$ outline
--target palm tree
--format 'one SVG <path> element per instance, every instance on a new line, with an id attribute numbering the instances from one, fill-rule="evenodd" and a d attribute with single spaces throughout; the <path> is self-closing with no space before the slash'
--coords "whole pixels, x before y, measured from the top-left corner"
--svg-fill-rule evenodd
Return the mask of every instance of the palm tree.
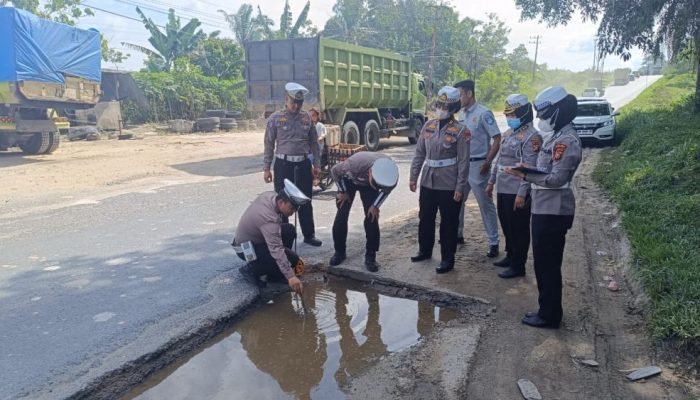
<path id="1" fill-rule="evenodd" d="M 259 17 L 253 17 L 253 7 L 249 4 L 242 4 L 236 13 L 229 14 L 222 10 L 217 11 L 222 14 L 232 30 L 239 45 L 243 45 L 246 41 L 254 41 L 262 39 L 263 35 L 263 30 L 259 22 Z"/>
<path id="2" fill-rule="evenodd" d="M 195 51 L 207 36 L 203 31 L 198 29 L 201 24 L 196 18 L 191 19 L 186 25 L 181 27 L 180 18 L 176 17 L 173 9 L 169 9 L 168 20 L 163 33 L 159 28 L 151 19 L 146 17 L 137 6 L 136 10 L 150 34 L 149 43 L 154 47 L 155 51 L 140 45 L 129 43 L 121 43 L 126 47 L 144 53 L 149 57 L 150 65 L 154 65 L 163 70 L 168 71 L 172 68 L 173 62 L 177 59 L 190 54 Z"/>

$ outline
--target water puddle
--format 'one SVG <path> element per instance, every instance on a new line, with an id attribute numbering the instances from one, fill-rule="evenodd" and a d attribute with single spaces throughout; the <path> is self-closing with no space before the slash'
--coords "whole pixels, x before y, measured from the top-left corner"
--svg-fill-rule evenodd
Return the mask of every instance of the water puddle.
<path id="1" fill-rule="evenodd" d="M 449 321 L 459 316 L 456 311 L 435 306 L 430 303 L 387 296 L 359 284 L 345 281 L 306 283 L 303 301 L 290 293 L 282 294 L 272 302 L 262 306 L 210 342 L 206 347 L 179 364 L 170 366 L 127 394 L 126 399 L 337 399 L 346 398 L 340 388 L 351 378 L 357 376 L 387 354 L 405 349 L 431 333 L 437 321 Z"/>

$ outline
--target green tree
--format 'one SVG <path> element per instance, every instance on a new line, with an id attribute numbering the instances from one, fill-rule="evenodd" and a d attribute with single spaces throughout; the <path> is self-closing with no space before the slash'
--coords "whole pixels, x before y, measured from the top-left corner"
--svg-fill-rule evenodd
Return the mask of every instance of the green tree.
<path id="1" fill-rule="evenodd" d="M 209 37 L 202 42 L 200 48 L 189 56 L 191 63 L 199 68 L 205 76 L 215 77 L 219 79 L 228 80 L 241 80 L 244 63 L 244 56 L 243 49 L 234 40 L 214 37 Z"/>
<path id="2" fill-rule="evenodd" d="M 254 11 L 252 5 L 248 4 L 242 4 L 236 12 L 232 14 L 228 14 L 223 10 L 218 10 L 224 17 L 235 37 L 239 45 L 244 45 L 245 42 L 261 40 L 263 37 L 263 28 L 260 23 L 260 19 L 253 15 Z"/>
<path id="3" fill-rule="evenodd" d="M 284 8 L 280 18 L 280 29 L 276 31 L 272 29 L 273 21 L 262 14 L 259 8 L 258 22 L 265 32 L 266 39 L 281 39 L 316 36 L 317 30 L 311 23 L 308 17 L 310 6 L 310 1 L 308 1 L 300 13 L 295 22 L 289 5 L 289 1 L 286 0 Z"/>
<path id="4" fill-rule="evenodd" d="M 538 18 L 552 26 L 568 23 L 575 12 L 579 12 L 584 20 L 599 21 L 598 33 L 599 37 L 598 50 L 603 54 L 616 54 L 626 60 L 631 57 L 630 48 L 637 47 L 656 56 L 660 55 L 663 44 L 669 49 L 672 61 L 683 54 L 688 48 L 692 48 L 696 58 L 700 52 L 700 0 L 673 0 L 669 1 L 649 0 L 627 0 L 605 1 L 569 0 L 563 7 L 561 2 L 546 0 L 516 0 L 516 4 L 521 10 L 521 16 L 526 19 Z M 700 111 L 700 63 L 696 64 L 695 111 Z"/>
<path id="5" fill-rule="evenodd" d="M 160 70 L 169 71 L 172 67 L 174 61 L 190 54 L 197 50 L 200 44 L 207 36 L 203 31 L 198 29 L 201 24 L 196 18 L 191 19 L 185 26 L 181 26 L 180 18 L 176 16 L 173 9 L 169 9 L 168 18 L 164 33 L 160 29 L 151 19 L 146 17 L 138 6 L 136 10 L 150 34 L 149 43 L 154 47 L 155 51 L 140 45 L 122 42 L 122 44 L 128 48 L 145 53 L 148 57 L 146 64 L 149 70 Z"/>

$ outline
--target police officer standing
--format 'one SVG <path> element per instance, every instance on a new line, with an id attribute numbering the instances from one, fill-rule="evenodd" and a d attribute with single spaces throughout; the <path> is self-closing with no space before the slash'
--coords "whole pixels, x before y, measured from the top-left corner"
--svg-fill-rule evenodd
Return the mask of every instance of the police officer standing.
<path id="1" fill-rule="evenodd" d="M 264 141 L 264 182 L 269 183 L 273 181 L 271 166 L 274 160 L 274 187 L 276 192 L 282 191 L 284 179 L 290 179 L 308 198 L 312 197 L 313 177 L 318 178 L 320 173 L 320 160 L 316 129 L 309 114 L 301 109 L 307 89 L 302 85 L 290 82 L 285 85 L 286 95 L 285 109 L 272 114 L 268 121 Z M 304 236 L 304 242 L 313 246 L 321 246 L 322 242 L 315 237 L 315 233 L 312 204 L 309 202 L 299 209 L 299 218 L 302 232 Z M 313 154 L 313 175 L 312 164 L 307 155 Z"/>
<path id="2" fill-rule="evenodd" d="M 469 161 L 470 165 L 468 181 L 469 185 L 463 198 L 459 215 L 458 236 L 458 243 L 464 243 L 464 211 L 469 189 L 473 192 L 479 206 L 482 219 L 489 243 L 487 255 L 490 258 L 497 257 L 499 249 L 499 241 L 497 221 L 497 211 L 492 199 L 486 195 L 486 187 L 491 173 L 491 162 L 495 159 L 500 147 L 501 135 L 492 112 L 475 101 L 475 83 L 471 80 L 465 80 L 454 84 L 460 91 L 460 100 L 462 108 L 458 115 L 458 121 L 470 131 L 471 139 Z"/>
<path id="3" fill-rule="evenodd" d="M 575 210 L 575 199 L 570 183 L 582 159 L 582 151 L 579 138 L 571 123 L 576 116 L 577 110 L 577 100 L 562 87 L 549 87 L 538 94 L 534 102 L 534 107 L 539 118 L 538 127 L 546 139 L 543 144 L 538 157 L 536 170 L 532 171 L 505 168 L 506 172 L 532 183 L 532 231 L 534 266 L 539 292 L 539 311 L 527 313 L 521 321 L 527 325 L 544 328 L 558 328 L 563 317 L 562 302 L 562 282 L 561 269 L 566 233 L 572 226 Z"/>
<path id="4" fill-rule="evenodd" d="M 541 138 L 536 129 L 531 125 L 534 118 L 532 108 L 526 96 L 521 94 L 512 94 L 506 98 L 504 112 L 510 129 L 504 133 L 496 165 L 493 171 L 485 192 L 491 199 L 495 183 L 497 191 L 497 208 L 500 224 L 505 237 L 506 256 L 493 264 L 507 269 L 498 274 L 502 278 L 511 278 L 525 275 L 525 265 L 530 244 L 530 214 L 531 208 L 530 183 L 516 176 L 504 173 L 503 169 L 517 164 L 536 165 L 541 145 Z"/>
<path id="5" fill-rule="evenodd" d="M 286 281 L 295 292 L 301 293 L 302 289 L 301 281 L 295 275 L 303 273 L 303 262 L 300 257 L 291 250 L 291 246 L 296 236 L 296 230 L 292 225 L 283 221 L 304 205 L 309 203 L 310 199 L 290 181 L 285 179 L 283 188 L 279 193 L 271 192 L 264 192 L 252 202 L 243 214 L 238 224 L 232 245 L 238 256 L 248 263 L 239 269 L 244 278 L 252 283 L 262 286 L 260 276 L 267 276 L 267 281 Z"/>
<path id="6" fill-rule="evenodd" d="M 415 193 L 419 174 L 421 174 L 419 202 L 419 252 L 410 259 L 413 263 L 431 258 L 435 239 L 435 220 L 438 209 L 441 217 L 440 226 L 441 263 L 435 272 L 442 273 L 452 270 L 454 266 L 457 241 L 457 221 L 460 205 L 467 190 L 467 179 L 469 172 L 470 132 L 454 119 L 454 114 L 460 109 L 459 92 L 455 87 L 445 86 L 439 90 L 436 106 L 437 119 L 429 120 L 423 127 L 419 138 L 412 163 L 409 187 Z"/>
<path id="7" fill-rule="evenodd" d="M 389 157 L 381 153 L 365 152 L 360 152 L 333 166 L 331 170 L 331 175 L 338 187 L 338 193 L 336 198 L 337 212 L 333 226 L 333 236 L 335 252 L 330 261 L 331 266 L 339 265 L 346 257 L 346 243 L 348 231 L 348 220 L 352 204 L 356 194 L 359 191 L 365 213 L 364 224 L 366 239 L 365 266 L 370 272 L 376 272 L 380 266 L 376 261 L 376 253 L 379 248 L 380 241 L 379 218 L 379 209 L 389 194 L 397 184 L 399 175 L 396 163 Z"/>

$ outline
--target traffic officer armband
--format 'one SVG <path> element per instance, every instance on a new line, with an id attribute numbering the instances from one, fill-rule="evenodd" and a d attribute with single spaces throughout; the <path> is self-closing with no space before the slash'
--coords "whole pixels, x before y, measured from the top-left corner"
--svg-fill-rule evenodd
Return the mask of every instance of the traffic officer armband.
<path id="1" fill-rule="evenodd" d="M 347 178 L 343 177 L 336 182 L 336 183 L 339 192 L 343 192 L 341 193 L 347 192 L 347 182 L 344 180 Z"/>

